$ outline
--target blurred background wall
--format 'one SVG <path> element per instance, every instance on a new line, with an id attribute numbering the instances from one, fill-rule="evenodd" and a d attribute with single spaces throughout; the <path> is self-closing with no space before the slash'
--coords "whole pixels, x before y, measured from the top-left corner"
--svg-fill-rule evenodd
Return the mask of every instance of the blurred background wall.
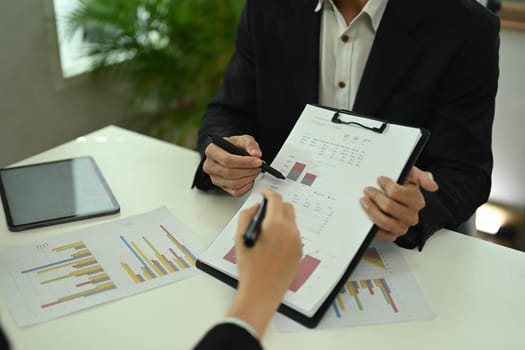
<path id="1" fill-rule="evenodd" d="M 18 0 L 17 1 L 0 1 L 0 166 L 5 166 L 106 125 L 115 123 L 125 114 L 126 106 L 125 100 L 117 94 L 117 89 L 85 77 L 67 80 L 62 79 L 52 1 Z"/>

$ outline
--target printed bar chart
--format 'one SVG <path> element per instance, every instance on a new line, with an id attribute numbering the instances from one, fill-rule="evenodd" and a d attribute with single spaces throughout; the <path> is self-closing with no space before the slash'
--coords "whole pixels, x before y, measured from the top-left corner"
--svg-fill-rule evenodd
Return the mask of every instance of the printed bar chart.
<path id="1" fill-rule="evenodd" d="M 381 278 L 382 279 L 373 279 L 354 281 L 347 281 L 335 300 L 332 304 L 333 309 L 337 317 L 341 318 L 344 312 L 349 312 L 349 303 L 353 302 L 358 311 L 366 311 L 367 306 L 379 303 L 376 299 L 383 298 L 383 304 L 389 308 L 391 312 L 396 313 L 399 311 L 393 298 L 391 289 L 385 279 Z M 363 291 L 369 292 L 365 294 L 360 293 Z M 368 302 L 364 302 L 365 297 Z"/>
<path id="2" fill-rule="evenodd" d="M 301 184 L 308 185 L 306 186 L 311 186 L 313 183 L 317 176 L 313 174 L 307 172 L 303 178 L 301 182 Z"/>
<path id="3" fill-rule="evenodd" d="M 361 260 L 369 263 L 383 270 L 386 270 L 386 267 L 383 260 L 382 260 L 380 255 L 378 251 L 375 247 L 369 247 L 366 251 Z"/>
<path id="4" fill-rule="evenodd" d="M 296 162 L 293 166 L 289 173 L 288 172 L 287 178 L 294 181 L 297 181 L 304 169 L 305 169 L 306 165 L 302 163 Z"/>
<path id="5" fill-rule="evenodd" d="M 365 308 L 378 307 L 378 306 L 383 310 L 386 305 L 394 314 L 399 311 L 393 298 L 391 289 L 385 278 L 370 278 L 355 280 L 348 280 L 332 304 L 332 306 L 337 318 L 342 318 L 344 312 L 349 312 L 351 302 L 353 311 L 369 311 Z M 369 246 L 361 258 L 361 262 L 365 262 L 378 269 L 377 271 L 387 271 L 387 267 L 378 249 L 373 246 Z M 368 271 L 369 267 L 363 266 L 361 263 L 360 268 L 364 268 Z"/>
<path id="6" fill-rule="evenodd" d="M 298 162 L 295 162 L 291 169 L 287 175 L 287 178 L 293 181 L 298 181 L 301 176 L 305 170 L 306 166 L 306 164 Z M 301 178 L 300 183 L 305 185 L 308 186 L 312 186 L 317 177 L 318 176 L 314 174 L 309 172 L 306 172 L 304 176 Z"/>
<path id="7" fill-rule="evenodd" d="M 346 280 L 332 302 L 330 308 L 317 328 L 322 329 L 327 329 L 369 324 L 374 324 L 414 320 L 431 319 L 435 316 L 420 290 L 416 280 L 410 274 L 406 263 L 403 259 L 400 249 L 386 242 L 380 241 L 375 241 L 368 248 L 350 278 Z M 303 331 L 303 328 L 285 318 L 278 315 L 276 319 L 276 328 L 281 331 Z"/>
<path id="8" fill-rule="evenodd" d="M 309 255 L 305 255 L 301 261 L 299 265 L 298 271 L 296 275 L 289 288 L 292 292 L 297 292 L 312 274 L 317 267 L 321 261 Z"/>
<path id="9" fill-rule="evenodd" d="M 305 255 L 302 259 L 299 265 L 296 275 L 289 288 L 292 292 L 297 292 L 308 279 L 312 274 L 317 267 L 321 262 L 320 260 L 313 257 L 309 255 Z M 236 264 L 236 260 L 235 247 L 232 247 L 223 257 L 224 260 L 228 261 L 233 264 Z"/>
<path id="10" fill-rule="evenodd" d="M 231 263 L 236 264 L 236 256 L 235 247 L 234 245 L 223 258 L 225 260 L 231 262 Z"/>
<path id="11" fill-rule="evenodd" d="M 51 249 L 51 252 L 63 257 L 63 253 L 67 253 L 68 257 L 57 261 L 34 267 L 23 270 L 20 274 L 27 275 L 31 275 L 39 279 L 40 286 L 47 286 L 56 290 L 73 290 L 74 292 L 67 294 L 47 303 L 41 304 L 41 308 L 47 308 L 79 298 L 84 298 L 116 288 L 116 286 L 111 280 L 97 260 L 83 242 L 81 241 L 60 246 Z M 65 288 L 64 282 L 70 288 Z M 86 286 L 90 288 L 85 289 Z"/>
<path id="12" fill-rule="evenodd" d="M 121 240 L 135 258 L 135 262 L 140 265 L 134 269 L 131 267 L 129 262 L 120 262 L 121 266 L 135 283 L 140 283 L 183 270 L 188 269 L 196 265 L 196 256 L 170 232 L 161 224 L 157 235 L 161 234 L 163 241 L 156 237 L 156 243 L 153 243 L 153 238 L 149 238 L 145 236 L 141 236 L 141 247 L 136 241 L 129 241 L 123 235 L 119 236 Z M 165 253 L 160 253 L 163 248 Z M 157 247 L 162 244 L 162 248 Z"/>
<path id="13" fill-rule="evenodd" d="M 49 320 L 99 304 L 125 297 L 187 278 L 199 273 L 195 267 L 196 257 L 205 249 L 205 244 L 198 239 L 164 207 L 149 212 L 69 232 L 37 242 L 13 247 L 0 247 L 0 292 L 7 302 L 18 325 L 22 327 Z"/>
<path id="14" fill-rule="evenodd" d="M 176 246 L 184 255 L 184 258 L 189 262 L 191 266 L 195 266 L 196 261 L 197 259 L 193 253 L 184 245 L 175 238 L 173 234 L 166 229 L 163 225 L 160 225 L 161 229 L 165 232 L 167 236 Z M 174 250 L 170 248 L 170 250 L 181 263 L 185 263 L 185 260 L 181 258 L 176 254 Z M 188 264 L 183 264 L 186 266 L 184 267 L 189 267 Z"/>

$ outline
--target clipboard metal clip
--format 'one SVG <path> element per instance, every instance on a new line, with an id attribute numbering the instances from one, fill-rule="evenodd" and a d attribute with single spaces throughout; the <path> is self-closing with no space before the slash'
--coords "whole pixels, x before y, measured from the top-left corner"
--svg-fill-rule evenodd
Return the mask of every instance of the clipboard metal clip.
<path id="1" fill-rule="evenodd" d="M 337 110 L 333 116 L 331 120 L 332 122 L 337 124 L 354 125 L 371 131 L 374 132 L 382 134 L 386 128 L 387 124 L 386 122 L 382 122 L 382 123 L 379 127 L 367 126 L 358 122 L 354 121 L 344 121 L 340 119 L 340 113 L 344 113 L 343 112 L 342 110 Z"/>

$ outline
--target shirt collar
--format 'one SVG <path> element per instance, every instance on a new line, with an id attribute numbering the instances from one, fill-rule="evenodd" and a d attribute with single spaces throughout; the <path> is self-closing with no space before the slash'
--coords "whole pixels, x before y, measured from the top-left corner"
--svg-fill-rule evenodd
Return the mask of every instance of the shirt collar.
<path id="1" fill-rule="evenodd" d="M 389 0 L 368 0 L 363 8 L 362 12 L 367 13 L 370 18 L 373 29 L 377 32 L 379 25 L 387 4 Z M 321 11 L 326 2 L 332 5 L 330 0 L 319 0 L 314 10 L 316 12 Z"/>

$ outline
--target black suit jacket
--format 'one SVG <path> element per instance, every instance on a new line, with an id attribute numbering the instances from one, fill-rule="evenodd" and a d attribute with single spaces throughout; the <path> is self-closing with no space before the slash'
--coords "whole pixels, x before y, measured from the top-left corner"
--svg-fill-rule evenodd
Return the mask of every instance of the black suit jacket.
<path id="1" fill-rule="evenodd" d="M 10 349 L 9 343 L 1 327 L 0 329 L 0 349 L 4 349 L 6 350 Z"/>
<path id="2" fill-rule="evenodd" d="M 243 328 L 237 325 L 229 323 L 222 323 L 210 329 L 194 348 L 196 350 L 224 349 L 233 350 L 262 350 L 262 347 L 256 338 L 255 338 L 247 331 Z"/>
<path id="3" fill-rule="evenodd" d="M 425 170 L 431 171 L 440 187 L 438 193 L 424 193 L 427 205 L 420 213 L 420 224 L 410 230 L 397 244 L 407 247 L 421 246 L 433 232 L 442 227 L 454 228 L 471 216 L 477 207 L 487 200 L 490 189 L 492 168 L 491 135 L 498 76 L 499 19 L 474 0 L 423 1 L 419 0 L 390 0 L 378 29 L 361 81 L 353 108 L 355 112 L 426 128 L 431 132 L 430 140 L 416 165 Z M 202 155 L 209 142 L 206 135 L 210 132 L 224 136 L 250 134 L 259 142 L 265 160 L 272 161 L 306 104 L 319 102 L 319 52 L 320 14 L 313 11 L 318 0 L 248 0 L 239 23 L 235 52 L 225 71 L 224 80 L 217 94 L 208 106 L 199 135 L 199 149 Z M 205 190 L 214 186 L 199 164 L 193 185 Z M 372 186 L 376 179 L 370 179 Z"/>

